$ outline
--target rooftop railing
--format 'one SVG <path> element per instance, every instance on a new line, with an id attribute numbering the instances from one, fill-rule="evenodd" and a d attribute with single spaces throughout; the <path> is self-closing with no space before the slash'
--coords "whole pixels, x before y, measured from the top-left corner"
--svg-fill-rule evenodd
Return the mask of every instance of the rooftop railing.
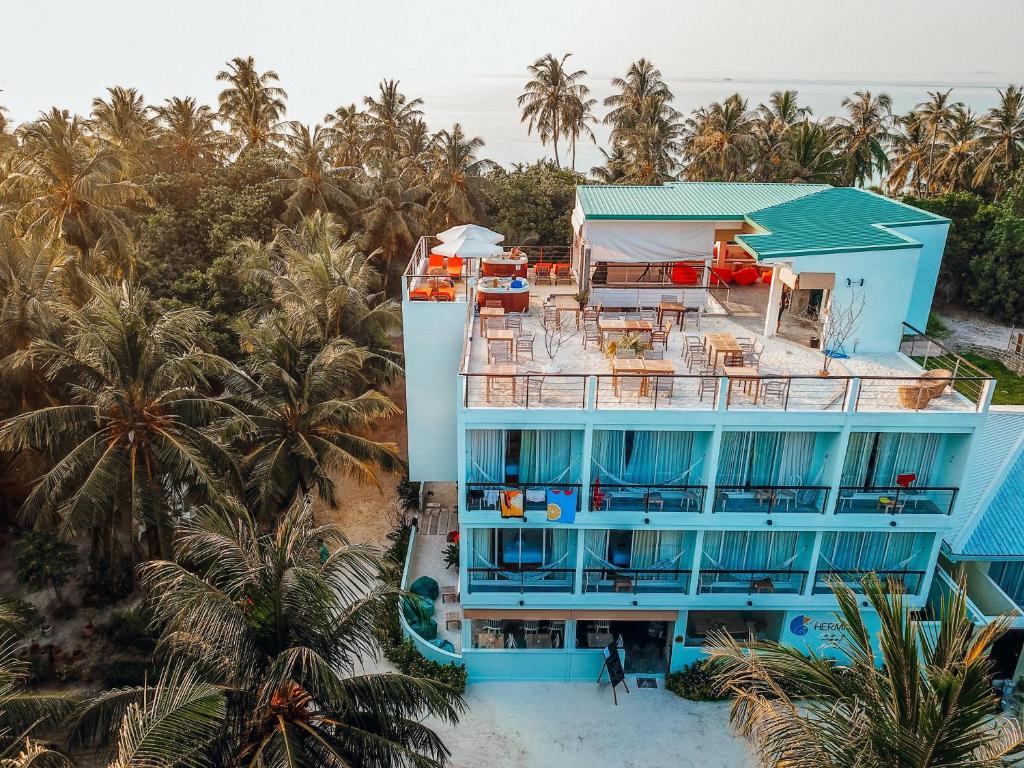
<path id="1" fill-rule="evenodd" d="M 900 570 L 881 570 L 873 571 L 868 569 L 826 570 L 817 570 L 813 590 L 813 594 L 832 594 L 831 585 L 837 581 L 843 583 L 857 593 L 863 593 L 862 579 L 870 573 L 874 573 L 878 578 L 884 590 L 888 593 L 897 593 L 913 595 L 919 595 L 926 576 L 926 571 Z"/>

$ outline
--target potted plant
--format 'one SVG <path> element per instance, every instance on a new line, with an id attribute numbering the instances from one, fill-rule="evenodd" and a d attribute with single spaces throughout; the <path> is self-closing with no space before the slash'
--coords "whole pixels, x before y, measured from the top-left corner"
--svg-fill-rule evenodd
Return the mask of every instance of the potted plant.
<path id="1" fill-rule="evenodd" d="M 580 310 L 584 310 L 588 305 L 590 300 L 591 292 L 590 288 L 581 288 L 574 294 L 574 298 L 576 301 Z"/>
<path id="2" fill-rule="evenodd" d="M 636 358 L 642 357 L 644 351 L 650 348 L 650 344 L 639 334 L 633 333 L 624 335 L 618 342 L 611 342 L 607 345 L 606 354 L 611 358 L 617 357 L 617 353 L 622 350 L 627 349 L 631 350 Z"/>

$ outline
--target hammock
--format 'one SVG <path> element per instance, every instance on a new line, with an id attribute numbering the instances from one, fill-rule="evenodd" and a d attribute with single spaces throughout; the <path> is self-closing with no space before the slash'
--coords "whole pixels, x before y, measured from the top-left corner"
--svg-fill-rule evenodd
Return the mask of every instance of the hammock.
<path id="1" fill-rule="evenodd" d="M 801 549 L 777 567 L 769 569 L 763 573 L 752 572 L 749 576 L 749 580 L 754 581 L 770 578 L 772 574 L 768 571 L 786 571 L 799 557 L 802 553 L 804 549 Z M 731 569 L 722 567 L 721 563 L 716 560 L 705 552 L 703 555 L 717 570 L 725 572 L 733 572 L 747 570 L 742 568 Z"/>
<path id="2" fill-rule="evenodd" d="M 666 558 L 660 561 L 654 563 L 649 567 L 641 569 L 632 569 L 616 565 L 593 552 L 589 547 L 585 547 L 587 553 L 598 562 L 602 569 L 615 572 L 626 570 L 666 571 L 671 570 L 673 567 L 685 553 L 684 551 L 671 558 Z"/>
<path id="3" fill-rule="evenodd" d="M 701 463 L 702 459 L 699 459 L 682 473 L 671 479 L 657 483 L 631 483 L 609 471 L 595 459 L 592 459 L 593 464 L 599 469 L 601 473 L 609 478 L 614 485 L 633 486 L 658 485 L 676 485 L 681 480 L 687 476 Z"/>
<path id="4" fill-rule="evenodd" d="M 557 560 L 551 563 L 542 565 L 535 571 L 522 571 L 518 572 L 514 571 L 500 570 L 497 566 L 490 562 L 480 555 L 476 555 L 477 559 L 484 564 L 484 567 L 497 572 L 498 575 L 507 580 L 513 581 L 522 579 L 523 581 L 530 582 L 539 581 L 544 579 L 550 575 L 549 571 L 555 569 L 567 558 L 569 553 L 567 552 Z"/>
<path id="5" fill-rule="evenodd" d="M 913 552 L 906 558 L 896 563 L 894 567 L 890 567 L 878 569 L 874 568 L 867 569 L 858 567 L 842 568 L 838 567 L 823 554 L 819 553 L 819 558 L 824 561 L 830 571 L 843 572 L 867 572 L 871 571 L 875 572 L 882 571 L 904 571 L 907 567 L 922 550 L 919 548 Z"/>

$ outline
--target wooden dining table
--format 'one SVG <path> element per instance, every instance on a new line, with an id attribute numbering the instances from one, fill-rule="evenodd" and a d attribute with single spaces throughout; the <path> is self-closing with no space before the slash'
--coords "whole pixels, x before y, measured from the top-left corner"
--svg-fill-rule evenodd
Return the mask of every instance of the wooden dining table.
<path id="1" fill-rule="evenodd" d="M 517 332 L 511 329 L 494 329 L 489 332 L 487 337 L 489 346 L 492 343 L 503 343 L 507 344 L 509 355 L 513 355 L 515 340 Z"/>
<path id="2" fill-rule="evenodd" d="M 717 369 L 719 355 L 723 356 L 724 364 L 732 366 L 742 365 L 743 357 L 743 350 L 732 333 L 705 333 L 704 342 L 711 358 L 711 367 Z"/>
<path id="3" fill-rule="evenodd" d="M 653 325 L 650 321 L 642 320 L 629 320 L 614 318 L 607 318 L 599 317 L 598 322 L 598 326 L 601 337 L 601 347 L 604 348 L 605 344 L 605 333 L 612 332 L 645 334 L 649 335 L 653 330 Z"/>
<path id="4" fill-rule="evenodd" d="M 554 297 L 554 304 L 556 312 L 556 322 L 560 325 L 562 312 L 572 312 L 575 317 L 576 328 L 580 328 L 581 310 L 579 303 L 573 294 L 556 294 Z"/>
<path id="5" fill-rule="evenodd" d="M 753 388 L 753 397 L 754 405 L 756 405 L 758 400 L 760 374 L 756 367 L 748 366 L 736 366 L 724 365 L 723 372 L 729 379 L 727 395 L 727 403 L 731 403 L 731 398 L 734 382 L 741 382 L 742 389 L 745 393 L 750 394 Z"/>
<path id="6" fill-rule="evenodd" d="M 487 337 L 486 328 L 486 322 L 488 318 L 497 318 L 504 317 L 505 311 L 503 307 L 491 307 L 483 306 L 479 308 L 481 336 Z"/>
<path id="7" fill-rule="evenodd" d="M 680 302 L 672 301 L 660 301 L 658 305 L 658 318 L 659 324 L 663 324 L 665 315 L 668 314 L 674 314 L 676 318 L 676 325 L 681 328 L 683 323 L 683 317 L 687 309 L 685 305 Z"/>
<path id="8" fill-rule="evenodd" d="M 496 379 L 511 379 L 513 403 L 516 399 L 516 390 L 518 374 L 518 368 L 515 364 L 502 363 L 497 364 L 490 364 L 483 366 L 482 371 L 486 378 L 486 398 L 487 402 L 491 401 L 492 386 Z"/>
<path id="9" fill-rule="evenodd" d="M 667 360 L 618 359 L 612 359 L 612 370 L 615 375 L 613 379 L 613 389 L 616 395 L 620 395 L 620 382 L 619 375 L 631 375 L 646 374 L 668 376 L 674 375 L 676 371 L 674 363 Z M 644 375 L 640 384 L 639 396 L 648 396 L 650 389 L 650 379 L 649 375 Z"/>

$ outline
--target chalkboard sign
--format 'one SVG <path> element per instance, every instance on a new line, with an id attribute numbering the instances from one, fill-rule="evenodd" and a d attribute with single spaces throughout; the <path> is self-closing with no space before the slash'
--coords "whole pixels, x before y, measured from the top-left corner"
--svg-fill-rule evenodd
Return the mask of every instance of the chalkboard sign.
<path id="1" fill-rule="evenodd" d="M 624 682 L 624 672 L 615 642 L 611 642 L 608 646 L 604 648 L 605 664 L 607 668 L 610 680 L 613 687 Z"/>

